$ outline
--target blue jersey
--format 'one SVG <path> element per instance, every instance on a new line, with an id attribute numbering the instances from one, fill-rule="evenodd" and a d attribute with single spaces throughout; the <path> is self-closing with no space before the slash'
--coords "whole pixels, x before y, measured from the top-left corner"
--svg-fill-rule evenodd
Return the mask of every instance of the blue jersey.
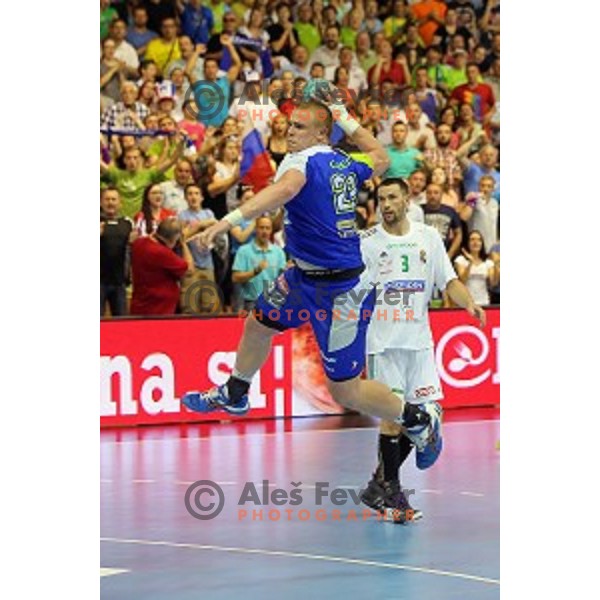
<path id="1" fill-rule="evenodd" d="M 354 159 L 343 152 L 321 144 L 299 152 L 287 154 L 278 168 L 275 182 L 289 169 L 298 170 L 306 176 L 306 183 L 298 194 L 285 205 L 285 224 L 286 249 L 291 257 L 321 268 L 334 269 L 353 269 L 363 265 L 355 217 L 355 210 L 358 194 L 363 182 L 371 177 L 373 172 L 371 167 Z"/>

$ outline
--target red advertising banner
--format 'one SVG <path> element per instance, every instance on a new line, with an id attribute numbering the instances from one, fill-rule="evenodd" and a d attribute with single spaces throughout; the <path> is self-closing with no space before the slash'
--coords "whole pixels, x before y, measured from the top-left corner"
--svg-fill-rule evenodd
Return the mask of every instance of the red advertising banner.
<path id="1" fill-rule="evenodd" d="M 234 317 L 206 320 L 182 318 L 155 320 L 106 320 L 101 322 L 101 374 L 100 407 L 101 427 L 224 420 L 221 413 L 203 415 L 189 412 L 180 403 L 180 396 L 188 390 L 208 388 L 225 382 L 234 364 L 236 348 L 243 330 L 243 320 Z M 446 398 L 443 403 L 446 408 L 481 405 L 499 405 L 498 345 L 499 341 L 499 309 L 489 309 L 486 330 L 479 330 L 462 311 L 436 311 L 431 313 L 431 322 L 436 344 L 436 359 Z M 251 386 L 250 392 L 252 409 L 247 415 L 236 419 L 253 419 L 343 412 L 328 394 L 317 348 L 309 325 L 296 330 L 276 336 L 270 356 Z"/>

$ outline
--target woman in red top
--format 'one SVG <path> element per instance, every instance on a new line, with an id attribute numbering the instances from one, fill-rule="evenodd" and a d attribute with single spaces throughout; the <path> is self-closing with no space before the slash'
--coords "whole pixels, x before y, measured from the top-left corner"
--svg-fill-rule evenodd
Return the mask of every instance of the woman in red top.
<path id="1" fill-rule="evenodd" d="M 163 208 L 163 204 L 164 198 L 162 190 L 158 184 L 151 184 L 144 191 L 141 211 L 136 215 L 134 225 L 135 229 L 140 236 L 147 236 L 155 232 L 160 222 L 169 217 L 177 216 L 173 211 Z"/>
<path id="2" fill-rule="evenodd" d="M 402 87 L 409 84 L 411 77 L 408 67 L 407 60 L 403 54 L 399 54 L 396 60 L 392 60 L 392 55 L 393 49 L 391 44 L 387 39 L 383 39 L 380 44 L 379 61 L 369 69 L 368 76 L 368 82 L 370 86 L 379 86 L 381 89 L 381 84 L 385 81 L 391 81 L 397 86 Z"/>

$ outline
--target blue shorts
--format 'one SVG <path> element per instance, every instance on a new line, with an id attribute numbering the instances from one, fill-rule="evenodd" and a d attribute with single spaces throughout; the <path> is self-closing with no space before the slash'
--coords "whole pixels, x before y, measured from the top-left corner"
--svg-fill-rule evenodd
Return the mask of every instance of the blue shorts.
<path id="1" fill-rule="evenodd" d="M 331 381 L 344 381 L 360 376 L 365 364 L 366 334 L 375 302 L 375 291 L 364 275 L 341 281 L 335 281 L 309 278 L 305 273 L 296 266 L 289 268 L 270 284 L 257 301 L 254 314 L 257 319 L 266 326 L 282 331 L 310 322 L 318 344 L 325 373 Z"/>

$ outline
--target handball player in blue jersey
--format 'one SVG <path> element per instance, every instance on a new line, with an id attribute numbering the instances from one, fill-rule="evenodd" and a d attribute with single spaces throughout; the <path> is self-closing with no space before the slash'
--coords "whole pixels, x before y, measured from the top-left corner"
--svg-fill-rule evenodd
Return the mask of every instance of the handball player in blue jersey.
<path id="1" fill-rule="evenodd" d="M 181 400 L 188 409 L 203 413 L 222 410 L 235 415 L 243 415 L 250 409 L 248 392 L 252 379 L 269 356 L 273 336 L 287 329 L 301 326 L 309 317 L 319 348 L 329 391 L 336 402 L 350 409 L 404 425 L 407 437 L 416 445 L 418 468 L 427 468 L 435 462 L 442 448 L 440 415 L 427 404 L 417 405 L 405 402 L 404 397 L 379 381 L 360 379 L 365 363 L 366 330 L 375 304 L 375 293 L 361 256 L 360 241 L 355 223 L 355 209 L 358 191 L 365 180 L 384 173 L 389 165 L 386 151 L 373 135 L 348 114 L 343 104 L 336 103 L 333 87 L 322 81 L 320 90 L 306 86 L 305 100 L 292 112 L 288 134 L 288 153 L 278 168 L 273 184 L 257 193 L 253 198 L 199 235 L 199 242 L 209 248 L 215 236 L 228 231 L 244 219 L 250 219 L 283 206 L 287 250 L 294 264 L 280 275 L 258 299 L 254 312 L 247 318 L 232 375 L 225 384 L 206 392 L 190 391 Z M 328 145 L 334 120 L 359 149 L 366 162 L 360 162 Z"/>

